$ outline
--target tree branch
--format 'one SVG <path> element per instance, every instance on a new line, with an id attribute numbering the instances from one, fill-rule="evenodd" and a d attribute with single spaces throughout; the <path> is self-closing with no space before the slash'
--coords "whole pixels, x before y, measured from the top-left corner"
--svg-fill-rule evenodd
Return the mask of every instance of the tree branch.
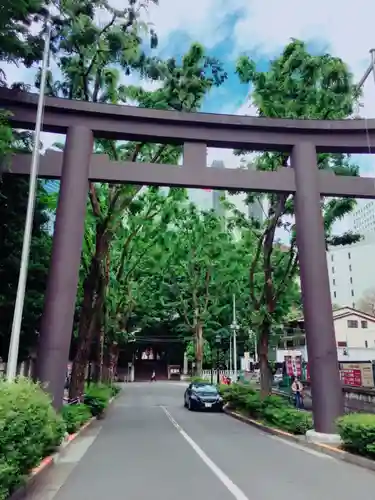
<path id="1" fill-rule="evenodd" d="M 96 218 L 101 218 L 101 210 L 99 201 L 97 195 L 96 191 L 95 186 L 91 181 L 89 184 L 89 196 L 93 213 Z"/>

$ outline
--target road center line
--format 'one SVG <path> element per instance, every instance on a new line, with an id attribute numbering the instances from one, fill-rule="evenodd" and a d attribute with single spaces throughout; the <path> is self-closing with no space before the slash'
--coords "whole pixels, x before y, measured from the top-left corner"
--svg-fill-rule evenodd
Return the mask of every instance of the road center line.
<path id="1" fill-rule="evenodd" d="M 201 459 L 211 470 L 228 490 L 233 496 L 237 500 L 250 500 L 237 485 L 235 485 L 231 479 L 213 462 L 199 446 L 183 429 L 173 417 L 167 409 L 166 407 L 162 406 L 161 407 L 168 418 L 173 425 L 193 449 Z"/>

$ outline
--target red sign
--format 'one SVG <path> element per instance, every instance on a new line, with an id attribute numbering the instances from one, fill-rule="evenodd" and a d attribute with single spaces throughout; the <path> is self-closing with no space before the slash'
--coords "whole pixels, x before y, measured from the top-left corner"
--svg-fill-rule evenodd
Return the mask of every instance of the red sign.
<path id="1" fill-rule="evenodd" d="M 361 387 L 362 385 L 362 375 L 361 370 L 353 369 L 342 369 L 344 370 L 340 370 L 340 377 L 344 385 L 352 386 L 357 387 Z"/>
<path id="2" fill-rule="evenodd" d="M 296 376 L 300 378 L 302 374 L 302 369 L 301 356 L 285 356 L 286 372 L 288 376 L 293 377 L 291 376 Z"/>

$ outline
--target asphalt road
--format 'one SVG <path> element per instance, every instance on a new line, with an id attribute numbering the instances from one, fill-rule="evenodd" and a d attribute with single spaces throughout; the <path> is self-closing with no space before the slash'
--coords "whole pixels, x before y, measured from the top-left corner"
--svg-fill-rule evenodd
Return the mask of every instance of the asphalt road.
<path id="1" fill-rule="evenodd" d="M 85 497 L 95 500 L 111 499 L 144 500 L 154 499 L 167 500 L 189 500 L 193 499 L 238 500 L 289 500 L 294 497 L 309 500 L 331 499 L 352 500 L 360 495 L 370 498 L 375 490 L 375 473 L 336 460 L 325 455 L 262 433 L 224 414 L 190 412 L 183 408 L 183 384 L 162 382 L 129 384 L 110 410 L 105 420 L 99 421 L 81 438 L 68 447 L 62 460 L 49 473 L 43 486 L 28 496 L 28 500 L 79 500 Z"/>

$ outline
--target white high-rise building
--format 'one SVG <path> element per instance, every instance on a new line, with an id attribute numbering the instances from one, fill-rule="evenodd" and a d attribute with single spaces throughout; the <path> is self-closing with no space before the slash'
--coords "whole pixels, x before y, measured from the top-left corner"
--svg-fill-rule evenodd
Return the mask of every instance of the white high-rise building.
<path id="1" fill-rule="evenodd" d="M 375 290 L 375 266 L 373 265 L 375 252 L 375 230 L 373 234 L 369 233 L 366 238 L 355 244 L 330 247 L 327 252 L 327 264 L 328 268 L 332 303 L 342 307 L 346 306 L 356 308 L 359 302 L 369 290 Z"/>
<path id="2" fill-rule="evenodd" d="M 355 233 L 359 233 L 367 238 L 368 235 L 375 234 L 375 200 L 367 200 L 363 201 L 359 201 L 356 209 L 352 212 L 351 217 L 351 230 Z"/>
<path id="3" fill-rule="evenodd" d="M 250 205 L 246 204 L 246 193 L 234 194 L 230 194 L 226 191 L 203 189 L 188 189 L 189 199 L 198 206 L 201 210 L 208 210 L 212 209 L 224 215 L 224 208 L 220 200 L 224 194 L 228 201 L 234 204 L 238 210 L 239 210 L 249 217 L 256 219 L 262 223 L 264 219 L 264 209 L 262 201 L 256 201 Z M 213 160 L 212 167 L 221 169 L 226 168 L 224 162 L 220 160 Z"/>

